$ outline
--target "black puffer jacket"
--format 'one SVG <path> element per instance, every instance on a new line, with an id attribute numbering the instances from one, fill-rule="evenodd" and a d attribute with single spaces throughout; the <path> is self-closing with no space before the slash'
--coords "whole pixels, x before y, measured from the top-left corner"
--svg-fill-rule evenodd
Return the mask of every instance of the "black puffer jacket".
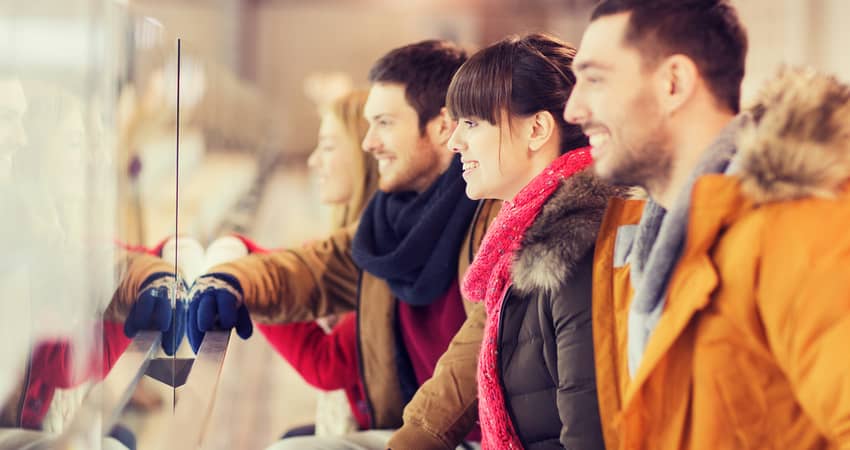
<path id="1" fill-rule="evenodd" d="M 508 412 L 525 449 L 530 450 L 563 448 L 581 450 L 604 449 L 600 424 L 596 391 L 591 320 L 591 290 L 593 247 L 608 199 L 617 190 L 603 183 L 587 170 L 572 176 L 552 195 L 533 224 L 526 233 L 512 269 L 513 283 L 504 297 L 499 326 L 499 358 L 500 378 Z"/>

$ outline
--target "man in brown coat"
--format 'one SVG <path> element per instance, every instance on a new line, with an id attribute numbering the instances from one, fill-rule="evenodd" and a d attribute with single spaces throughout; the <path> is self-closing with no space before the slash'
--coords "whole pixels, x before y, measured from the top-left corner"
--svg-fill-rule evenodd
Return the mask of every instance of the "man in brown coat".
<path id="1" fill-rule="evenodd" d="M 311 245 L 297 249 L 249 256 L 214 268 L 196 284 L 190 306 L 189 339 L 197 349 L 207 329 L 235 327 L 242 338 L 251 334 L 251 319 L 269 324 L 311 320 L 355 308 L 358 313 L 358 354 L 360 377 L 366 397 L 364 408 L 370 419 L 370 430 L 338 438 L 295 438 L 278 443 L 275 448 L 324 449 L 383 448 L 452 449 L 474 432 L 477 405 L 475 375 L 483 322 L 483 311 L 462 299 L 457 285 L 475 252 L 490 219 L 497 211 L 496 204 L 473 202 L 466 197 L 460 160 L 445 146 L 456 125 L 444 108 L 447 88 L 454 73 L 467 58 L 462 50 L 445 41 L 425 41 L 392 50 L 374 65 L 369 76 L 372 86 L 363 112 L 370 125 L 362 147 L 379 161 L 379 190 L 366 208 L 359 223 Z"/>

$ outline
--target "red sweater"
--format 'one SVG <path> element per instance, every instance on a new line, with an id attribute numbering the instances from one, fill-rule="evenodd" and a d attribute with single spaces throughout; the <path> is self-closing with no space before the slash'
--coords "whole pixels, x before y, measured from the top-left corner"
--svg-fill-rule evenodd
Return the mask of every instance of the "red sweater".
<path id="1" fill-rule="evenodd" d="M 88 380 L 99 381 L 103 379 L 132 341 L 124 333 L 124 323 L 103 320 L 101 340 L 103 353 L 92 353 L 83 370 L 72 366 L 74 348 L 68 339 L 54 339 L 37 343 L 34 348 L 27 375 L 25 396 L 21 411 L 21 426 L 28 429 L 39 429 L 52 401 L 56 388 L 65 389 L 74 387 Z M 154 248 L 150 249 L 140 246 L 132 246 L 116 240 L 116 245 L 132 252 L 143 252 L 158 256 L 166 239 Z"/>
<path id="2" fill-rule="evenodd" d="M 271 325 L 255 324 L 275 350 L 288 361 L 297 372 L 311 385 L 325 391 L 344 389 L 353 414 L 361 430 L 369 429 L 370 423 L 367 407 L 358 369 L 357 354 L 356 321 L 356 313 L 346 313 L 328 335 L 316 322 L 277 324 Z M 266 253 L 271 251 L 260 246 L 243 235 L 233 235 L 242 241 L 250 253 Z"/>
<path id="3" fill-rule="evenodd" d="M 72 365 L 72 347 L 67 339 L 56 339 L 38 343 L 34 349 L 27 376 L 27 383 L 25 397 L 21 412 L 21 426 L 30 429 L 39 429 L 49 407 L 57 388 L 66 389 L 74 387 L 88 380 L 99 381 L 103 379 L 132 341 L 124 333 L 124 323 L 103 320 L 102 325 L 102 354 L 92 354 L 84 370 L 76 370 Z M 116 240 L 116 245 L 130 252 L 146 253 L 160 258 L 163 247 L 171 237 L 167 237 L 151 248 L 141 245 L 132 245 Z"/>
<path id="4" fill-rule="evenodd" d="M 445 352 L 449 344 L 466 319 L 466 315 L 457 281 L 455 280 L 443 296 L 427 306 L 413 306 L 402 301 L 398 301 L 399 324 L 403 342 L 412 366 L 418 387 L 432 377 L 437 361 Z"/>
<path id="5" fill-rule="evenodd" d="M 328 335 L 316 322 L 269 325 L 257 324 L 258 329 L 281 356 L 283 356 L 308 383 L 321 390 L 331 390 L 344 389 L 356 421 L 361 429 L 369 429 L 369 418 L 358 371 L 356 341 L 356 313 L 346 313 Z"/>
<path id="6" fill-rule="evenodd" d="M 72 353 L 73 349 L 68 340 L 60 339 L 38 343 L 35 348 L 31 362 L 23 407 L 21 411 L 21 426 L 28 429 L 39 429 L 52 401 L 56 388 L 67 389 L 78 385 L 87 380 L 99 381 L 105 376 L 127 347 L 131 341 L 123 333 L 123 323 L 104 321 L 102 337 L 103 353 L 92 353 L 91 358 L 84 370 L 73 370 L 72 361 Z"/>
<path id="7" fill-rule="evenodd" d="M 418 387 L 432 377 L 438 360 L 447 349 L 450 343 L 467 318 L 457 280 L 455 280 L 443 296 L 426 306 L 413 306 L 402 301 L 398 301 L 399 324 L 403 342 L 412 366 Z M 466 437 L 467 441 L 481 441 L 480 428 L 476 425 Z"/>

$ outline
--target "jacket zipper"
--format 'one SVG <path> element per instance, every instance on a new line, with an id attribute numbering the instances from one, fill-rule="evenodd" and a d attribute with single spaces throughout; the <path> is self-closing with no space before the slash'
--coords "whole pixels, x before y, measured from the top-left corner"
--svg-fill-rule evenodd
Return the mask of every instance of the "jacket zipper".
<path id="1" fill-rule="evenodd" d="M 358 370 L 363 391 L 364 400 L 366 405 L 370 428 L 375 428 L 375 421 L 374 408 L 372 404 L 367 383 L 362 353 L 361 334 L 362 322 L 361 307 L 361 293 L 363 274 L 362 269 L 359 274 L 356 295 L 357 302 L 356 305 L 357 323 L 356 332 L 356 343 L 358 363 Z"/>
<path id="2" fill-rule="evenodd" d="M 499 314 L 497 334 L 495 342 L 496 348 L 496 369 L 505 409 L 512 424 L 518 440 L 525 446 L 516 429 L 516 419 L 511 409 L 508 404 L 508 399 L 507 392 L 502 371 L 502 353 L 500 350 L 501 338 L 503 334 L 505 307 L 512 291 L 512 285 L 506 289 L 501 302 L 501 306 Z"/>

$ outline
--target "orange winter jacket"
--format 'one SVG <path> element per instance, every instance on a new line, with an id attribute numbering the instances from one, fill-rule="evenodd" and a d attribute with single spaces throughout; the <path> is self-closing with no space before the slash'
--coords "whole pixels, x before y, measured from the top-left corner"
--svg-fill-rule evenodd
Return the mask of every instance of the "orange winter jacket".
<path id="1" fill-rule="evenodd" d="M 642 202 L 614 200 L 600 231 L 594 268 L 594 335 L 600 408 L 607 449 L 850 449 L 850 195 L 850 90 L 825 77 L 792 71 L 767 86 L 751 120 L 739 134 L 737 160 L 742 168 L 736 176 L 712 175 L 699 178 L 692 191 L 686 242 L 668 284 L 666 305 L 633 379 L 627 370 L 626 337 L 628 310 L 633 293 L 629 278 L 629 264 L 617 252 L 617 237 L 639 221 Z"/>

